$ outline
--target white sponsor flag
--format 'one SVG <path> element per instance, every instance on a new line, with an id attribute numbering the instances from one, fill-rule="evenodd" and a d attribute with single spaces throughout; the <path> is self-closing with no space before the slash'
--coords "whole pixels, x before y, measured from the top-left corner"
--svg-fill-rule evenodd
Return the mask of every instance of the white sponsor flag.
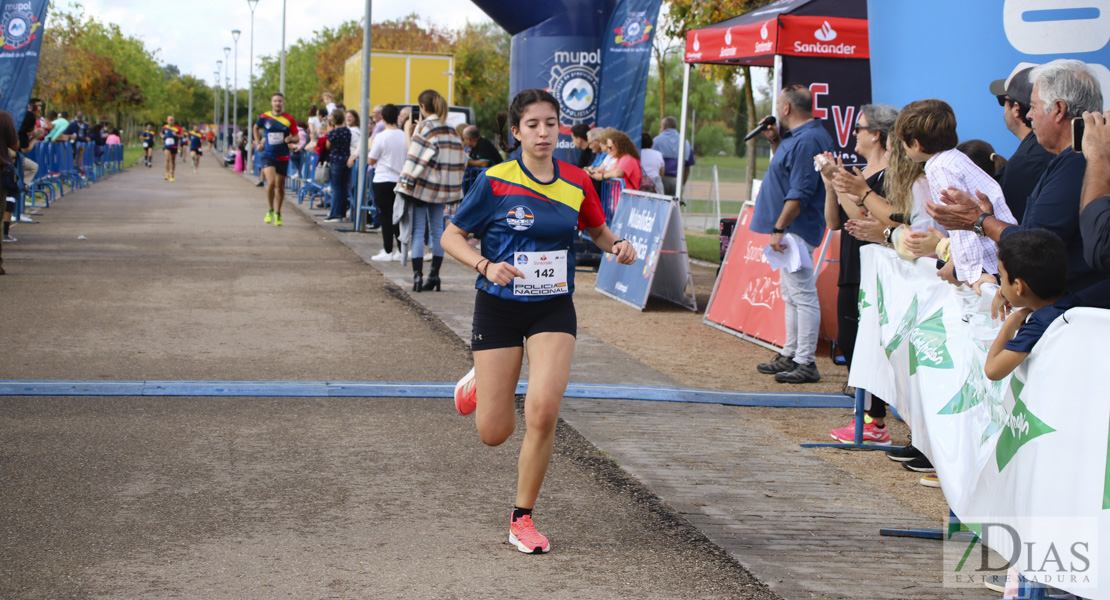
<path id="1" fill-rule="evenodd" d="M 866 389 L 889 402 L 910 425 L 914 446 L 926 454 L 935 466 L 947 500 L 955 515 L 974 531 L 990 530 L 984 542 L 1029 578 L 1089 598 L 1110 598 L 1110 552 L 1098 552 L 1110 539 L 1110 482 L 1108 468 L 1110 417 L 1110 310 L 1079 308 L 1068 310 L 1050 326 L 1027 359 L 1011 376 L 997 383 L 986 379 L 982 366 L 1000 325 L 991 321 L 987 303 L 968 288 L 957 288 L 941 281 L 929 259 L 907 262 L 888 249 L 873 245 L 861 249 L 860 325 L 849 384 Z M 965 554 L 960 569 L 978 567 L 978 561 Z"/>

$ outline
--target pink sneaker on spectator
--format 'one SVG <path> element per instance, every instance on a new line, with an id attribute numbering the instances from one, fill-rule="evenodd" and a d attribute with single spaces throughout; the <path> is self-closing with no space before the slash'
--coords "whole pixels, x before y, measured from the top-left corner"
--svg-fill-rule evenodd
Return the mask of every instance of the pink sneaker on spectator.
<path id="1" fill-rule="evenodd" d="M 880 428 L 876 426 L 869 416 L 865 416 L 865 421 L 862 434 L 862 442 L 866 444 L 871 444 L 883 446 L 891 446 L 891 440 L 888 427 L 884 427 Z M 831 430 L 829 433 L 831 437 L 841 443 L 851 444 L 855 442 L 855 421 L 853 420 L 849 425 L 843 428 Z"/>

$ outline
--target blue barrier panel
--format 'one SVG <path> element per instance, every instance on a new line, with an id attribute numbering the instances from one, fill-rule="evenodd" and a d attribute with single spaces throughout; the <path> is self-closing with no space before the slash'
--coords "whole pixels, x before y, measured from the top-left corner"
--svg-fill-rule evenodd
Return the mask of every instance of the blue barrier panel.
<path id="1" fill-rule="evenodd" d="M 241 397 L 386 397 L 409 398 L 452 398 L 455 382 L 290 382 L 242 381 L 74 381 L 52 380 L 0 380 L 0 396 L 142 396 L 189 397 L 212 396 Z M 745 392 L 652 386 L 570 383 L 564 396 L 568 398 L 634 400 L 714 404 L 741 406 L 845 408 L 852 407 L 852 400 L 840 394 L 814 394 L 779 392 Z M 527 382 L 519 382 L 516 394 L 527 393 Z"/>
<path id="2" fill-rule="evenodd" d="M 637 251 L 637 261 L 631 265 L 623 265 L 610 260 L 601 261 L 595 287 L 608 295 L 642 310 L 648 299 L 655 270 L 664 239 L 664 235 L 672 209 L 672 202 L 628 194 L 623 193 L 610 226 L 619 239 L 627 239 Z"/>

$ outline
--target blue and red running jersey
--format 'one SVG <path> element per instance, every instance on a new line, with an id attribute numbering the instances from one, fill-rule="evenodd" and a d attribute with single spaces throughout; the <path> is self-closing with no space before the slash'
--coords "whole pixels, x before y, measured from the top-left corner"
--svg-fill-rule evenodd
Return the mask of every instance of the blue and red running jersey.
<path id="1" fill-rule="evenodd" d="M 176 125 L 171 125 L 167 124 L 162 126 L 162 136 L 164 144 L 163 147 L 167 149 L 176 149 L 179 145 L 179 140 L 183 134 L 182 128 Z"/>
<path id="2" fill-rule="evenodd" d="M 288 161 L 290 155 L 288 143 L 283 140 L 290 136 L 296 136 L 298 132 L 297 126 L 293 117 L 286 112 L 276 116 L 270 110 L 261 114 L 256 124 L 262 131 L 263 149 L 260 154 L 266 157 L 273 158 L 278 161 Z"/>
<path id="3" fill-rule="evenodd" d="M 520 253 L 566 252 L 567 293 L 573 293 L 574 255 L 573 246 L 578 230 L 603 225 L 605 221 L 604 213 L 592 182 L 584 171 L 568 163 L 555 160 L 555 177 L 549 182 L 538 181 L 517 158 L 491 167 L 478 177 L 464 198 L 451 223 L 480 238 L 482 256 L 494 263 L 503 262 L 514 263 Z M 498 286 L 479 274 L 475 287 L 504 299 L 523 301 L 542 301 L 551 296 L 523 296 L 515 294 L 513 285 Z"/>

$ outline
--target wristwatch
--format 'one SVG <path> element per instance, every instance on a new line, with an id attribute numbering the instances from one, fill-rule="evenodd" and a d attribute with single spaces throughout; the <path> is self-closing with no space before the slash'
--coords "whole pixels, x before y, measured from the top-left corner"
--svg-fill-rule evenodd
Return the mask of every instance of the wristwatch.
<path id="1" fill-rule="evenodd" d="M 973 226 L 972 231 L 973 229 L 974 233 L 980 237 L 985 237 L 986 235 L 983 226 L 986 218 L 993 216 L 993 214 L 984 212 L 979 217 Z"/>
<path id="2" fill-rule="evenodd" d="M 772 234 L 782 234 L 786 233 L 784 229 L 774 228 L 773 226 L 772 230 Z"/>

